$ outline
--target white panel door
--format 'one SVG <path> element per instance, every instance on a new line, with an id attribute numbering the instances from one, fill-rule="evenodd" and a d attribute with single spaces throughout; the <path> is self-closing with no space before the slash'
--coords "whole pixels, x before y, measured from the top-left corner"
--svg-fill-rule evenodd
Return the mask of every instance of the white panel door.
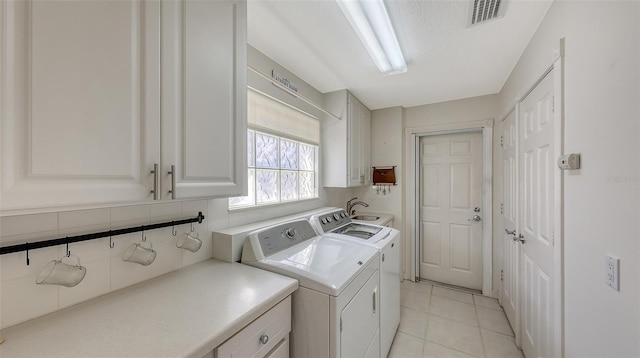
<path id="1" fill-rule="evenodd" d="M 213 1 L 162 1 L 163 36 L 162 41 L 163 74 L 162 85 L 162 163 L 162 198 L 182 198 L 245 195 L 247 190 L 246 123 L 247 92 L 246 81 L 246 2 L 229 0 Z M 175 165 L 175 171 L 170 175 L 171 165 Z"/>
<path id="2" fill-rule="evenodd" d="M 482 246 L 483 242 L 481 217 L 482 199 L 482 132 L 464 133 L 421 137 L 420 142 L 421 179 L 420 198 L 420 278 L 480 290 L 482 289 Z M 480 221 L 472 220 L 476 214 Z"/>
<path id="3" fill-rule="evenodd" d="M 528 358 L 553 356 L 554 320 L 553 316 L 554 262 L 553 238 L 554 220 L 554 161 L 553 154 L 554 118 L 553 111 L 554 89 L 554 78 L 552 70 L 520 104 L 519 125 L 519 172 L 520 184 L 519 235 L 523 241 L 521 246 L 522 254 L 523 273 L 522 347 L 525 354 Z"/>
<path id="4" fill-rule="evenodd" d="M 518 344 L 520 333 L 519 327 L 520 311 L 520 301 L 519 281 L 520 273 L 519 256 L 520 246 L 515 239 L 517 232 L 518 203 L 517 198 L 518 179 L 517 164 L 517 133 L 516 111 L 513 111 L 503 122 L 502 146 L 503 174 L 503 214 L 502 218 L 505 231 L 503 235 L 504 254 L 502 296 L 502 304 L 507 317 L 516 335 L 516 340 Z"/>
<path id="5" fill-rule="evenodd" d="M 160 160 L 159 80 L 160 58 L 159 54 L 160 18 L 159 3 L 135 1 L 1 1 L 0 43 L 1 53 L 0 83 L 2 138 L 1 153 L 2 163 L 0 208 L 4 210 L 128 201 L 151 200 L 153 184 L 152 165 Z"/>

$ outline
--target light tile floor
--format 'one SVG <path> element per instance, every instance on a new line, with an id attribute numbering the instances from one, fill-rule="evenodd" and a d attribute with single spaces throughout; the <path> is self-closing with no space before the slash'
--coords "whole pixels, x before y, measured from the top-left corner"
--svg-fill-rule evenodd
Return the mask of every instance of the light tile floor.
<path id="1" fill-rule="evenodd" d="M 403 281 L 401 288 L 401 316 L 399 328 L 389 354 L 389 358 L 420 357 L 438 358 L 457 357 L 507 358 L 523 358 L 522 352 L 516 347 L 512 330 L 504 313 L 496 299 L 418 282 Z"/>

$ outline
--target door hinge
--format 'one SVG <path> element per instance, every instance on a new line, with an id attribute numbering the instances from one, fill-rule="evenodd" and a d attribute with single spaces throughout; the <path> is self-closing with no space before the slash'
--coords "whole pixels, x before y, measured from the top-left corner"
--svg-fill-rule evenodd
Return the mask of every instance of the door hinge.
<path id="1" fill-rule="evenodd" d="M 504 136 L 501 136 L 500 139 L 500 147 L 503 148 L 504 148 Z"/>
<path id="2" fill-rule="evenodd" d="M 340 318 L 340 331 L 342 331 L 342 318 Z"/>
<path id="3" fill-rule="evenodd" d="M 503 281 L 504 281 L 504 272 L 502 269 L 500 272 L 500 280 Z"/>
<path id="4" fill-rule="evenodd" d="M 552 96 L 552 113 L 555 113 L 555 96 Z"/>
<path id="5" fill-rule="evenodd" d="M 503 214 L 504 214 L 504 205 L 502 202 L 500 205 L 500 213 Z"/>

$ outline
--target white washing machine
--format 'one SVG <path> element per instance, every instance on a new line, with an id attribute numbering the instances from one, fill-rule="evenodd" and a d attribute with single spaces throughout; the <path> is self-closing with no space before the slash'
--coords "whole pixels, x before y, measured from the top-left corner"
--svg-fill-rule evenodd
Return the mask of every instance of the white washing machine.
<path id="1" fill-rule="evenodd" d="M 343 240 L 375 248 L 379 251 L 380 281 L 380 352 L 383 357 L 387 356 L 399 325 L 400 317 L 400 283 L 401 279 L 400 268 L 400 258 L 399 231 L 391 228 L 375 225 L 352 222 L 345 210 L 338 208 L 329 212 L 313 215 L 310 220 L 317 233 Z"/>
<path id="2" fill-rule="evenodd" d="M 242 255 L 242 263 L 298 279 L 300 287 L 294 293 L 292 299 L 292 329 L 290 341 L 290 353 L 292 357 L 342 357 L 347 358 L 370 357 L 380 357 L 379 326 L 380 313 L 379 306 L 379 262 L 377 249 L 326 235 L 317 235 L 308 220 L 298 220 L 262 229 L 250 234 L 244 244 Z"/>

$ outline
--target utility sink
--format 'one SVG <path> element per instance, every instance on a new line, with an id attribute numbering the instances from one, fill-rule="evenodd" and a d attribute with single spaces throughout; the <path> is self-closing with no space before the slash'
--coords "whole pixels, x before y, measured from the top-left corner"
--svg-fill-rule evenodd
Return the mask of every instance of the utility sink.
<path id="1" fill-rule="evenodd" d="M 375 221 L 380 219 L 380 217 L 379 216 L 367 215 L 355 215 L 357 216 L 353 216 L 350 218 L 354 220 L 367 221 Z"/>

